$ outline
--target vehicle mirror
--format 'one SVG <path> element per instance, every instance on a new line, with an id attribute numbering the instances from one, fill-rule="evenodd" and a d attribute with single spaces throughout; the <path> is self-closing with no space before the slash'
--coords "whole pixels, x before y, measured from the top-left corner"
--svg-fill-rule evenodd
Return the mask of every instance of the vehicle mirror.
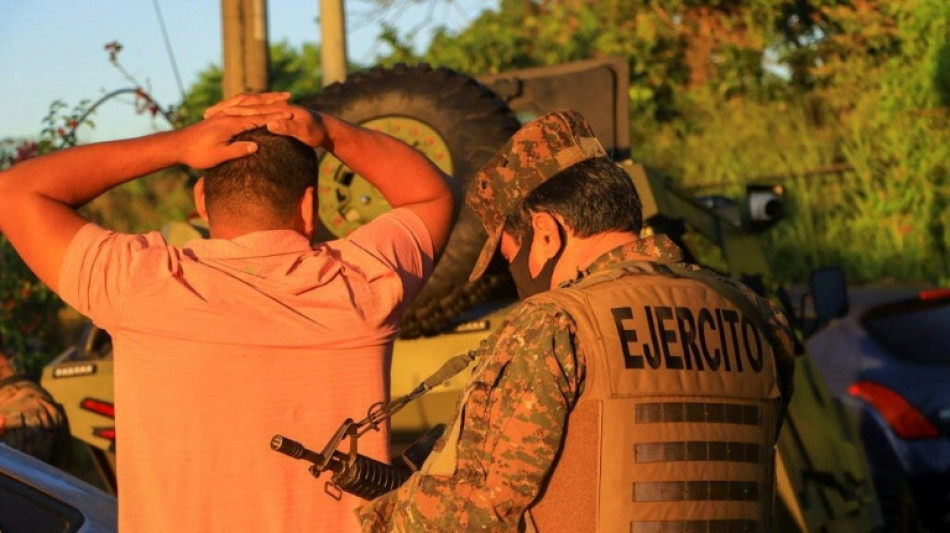
<path id="1" fill-rule="evenodd" d="M 818 329 L 834 318 L 842 317 L 848 313 L 849 305 L 846 282 L 843 271 L 837 267 L 828 267 L 813 270 L 810 275 L 810 283 L 815 319 L 814 329 Z"/>

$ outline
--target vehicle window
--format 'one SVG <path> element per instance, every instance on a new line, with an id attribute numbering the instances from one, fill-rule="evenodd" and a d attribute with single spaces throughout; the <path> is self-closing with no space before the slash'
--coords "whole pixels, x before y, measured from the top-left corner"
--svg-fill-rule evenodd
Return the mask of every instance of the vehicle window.
<path id="1" fill-rule="evenodd" d="M 0 473 L 0 530 L 12 532 L 39 531 L 55 531 L 69 533 L 77 531 L 84 521 L 84 517 L 80 511 L 49 494 L 30 485 L 26 482 Z"/>
<path id="2" fill-rule="evenodd" d="M 950 306 L 950 298 L 934 301 L 915 301 L 878 308 L 868 313 L 863 317 L 862 322 L 868 334 L 892 356 L 913 362 L 933 364 L 950 364 Z"/>

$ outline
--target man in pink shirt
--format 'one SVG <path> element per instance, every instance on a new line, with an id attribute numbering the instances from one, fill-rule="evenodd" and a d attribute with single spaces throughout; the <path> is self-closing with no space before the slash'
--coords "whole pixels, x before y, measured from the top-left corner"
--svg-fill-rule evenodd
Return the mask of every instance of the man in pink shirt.
<path id="1" fill-rule="evenodd" d="M 317 441 L 329 437 L 346 417 L 360 417 L 372 403 L 386 399 L 391 349 L 401 312 L 422 286 L 446 242 L 458 206 L 452 181 L 416 150 L 393 138 L 317 112 L 289 105 L 287 93 L 236 96 L 209 109 L 204 121 L 184 129 L 134 139 L 81 146 L 25 161 L 0 174 L 0 228 L 34 272 L 66 301 L 113 335 L 114 357 L 120 530 L 129 531 L 358 531 L 353 499 L 333 500 L 300 464 L 269 450 L 269 440 L 276 434 Z M 196 208 L 209 224 L 211 238 L 170 247 L 157 232 L 129 236 L 106 230 L 82 218 L 74 209 L 115 186 L 174 164 L 209 170 L 195 187 Z M 393 209 L 341 240 L 310 245 L 314 219 L 315 146 L 326 149 L 380 190 Z M 388 435 L 384 431 L 361 438 L 361 453 L 386 460 Z"/>

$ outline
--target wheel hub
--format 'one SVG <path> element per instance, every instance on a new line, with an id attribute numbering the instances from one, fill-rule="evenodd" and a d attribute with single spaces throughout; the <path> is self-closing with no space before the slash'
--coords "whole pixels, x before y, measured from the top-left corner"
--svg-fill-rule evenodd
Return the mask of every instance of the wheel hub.
<path id="1" fill-rule="evenodd" d="M 357 228 L 383 213 L 389 211 L 391 207 L 378 190 L 332 155 L 328 153 L 321 161 L 317 181 L 318 205 L 318 216 L 330 232 L 339 237 L 344 237 Z M 452 175 L 454 170 L 450 151 L 444 140 L 433 128 L 415 119 L 403 117 L 383 117 L 364 122 L 360 126 L 382 132 L 401 140 L 420 151 L 448 175 Z M 412 176 L 406 176 L 406 186 L 411 186 Z"/>

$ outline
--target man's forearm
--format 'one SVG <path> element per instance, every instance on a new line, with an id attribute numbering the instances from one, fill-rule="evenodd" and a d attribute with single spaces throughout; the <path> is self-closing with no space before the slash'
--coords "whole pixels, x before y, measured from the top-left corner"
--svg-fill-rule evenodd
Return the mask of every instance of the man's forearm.
<path id="1" fill-rule="evenodd" d="M 323 146 L 380 191 L 382 195 L 392 207 L 407 207 L 417 214 L 427 227 L 437 258 L 445 247 L 453 223 L 460 207 L 461 192 L 460 186 L 420 152 L 399 140 L 382 133 L 354 126 L 335 117 L 316 113 L 322 120 L 325 135 Z"/>
<path id="2" fill-rule="evenodd" d="M 173 133 L 161 133 L 139 138 L 80 146 L 71 148 L 25 161 L 0 174 L 0 189 L 4 198 L 38 196 L 75 208 L 86 203 L 112 188 L 133 179 L 162 169 L 177 163 L 172 137 Z M 4 222 L 0 214 L 0 225 Z"/>
<path id="3" fill-rule="evenodd" d="M 320 114 L 326 130 L 325 147 L 354 171 L 376 187 L 393 207 L 424 202 L 454 196 L 453 184 L 438 167 L 418 151 L 401 141 L 383 133 L 355 126 L 329 115 Z M 411 187 L 401 178 L 412 179 Z"/>

